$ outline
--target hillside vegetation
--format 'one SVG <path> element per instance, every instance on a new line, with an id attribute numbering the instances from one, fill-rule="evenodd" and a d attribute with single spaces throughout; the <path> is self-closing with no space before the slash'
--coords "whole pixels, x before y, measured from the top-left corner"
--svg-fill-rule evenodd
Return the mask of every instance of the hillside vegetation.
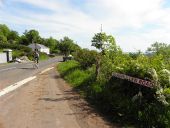
<path id="1" fill-rule="evenodd" d="M 34 29 L 29 30 L 25 30 L 25 32 L 21 35 L 18 34 L 18 32 L 10 29 L 4 24 L 0 24 L 0 49 L 12 49 L 13 51 L 13 58 L 19 57 L 24 55 L 29 57 L 33 54 L 32 51 L 28 46 L 28 45 L 32 43 L 36 43 L 44 45 L 50 48 L 50 53 L 54 55 L 55 54 L 59 55 L 57 54 L 67 55 L 76 50 L 81 48 L 73 41 L 73 40 L 68 37 L 64 37 L 63 39 L 58 40 L 51 37 L 47 38 L 45 38 L 41 37 L 38 31 Z M 41 58 L 43 59 L 48 58 L 48 56 L 42 53 L 40 56 L 40 60 Z"/>

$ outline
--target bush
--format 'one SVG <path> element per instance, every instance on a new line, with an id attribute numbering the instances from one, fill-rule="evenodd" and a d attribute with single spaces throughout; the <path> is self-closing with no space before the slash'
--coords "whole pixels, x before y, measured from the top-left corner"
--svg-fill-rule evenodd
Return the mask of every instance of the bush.
<path id="1" fill-rule="evenodd" d="M 124 122 L 124 124 L 132 124 L 137 127 L 153 127 L 157 128 L 162 127 L 170 127 L 170 75 L 169 66 L 166 62 L 161 55 L 154 56 L 148 57 L 144 55 L 140 54 L 138 56 L 132 57 L 127 54 L 111 52 L 106 52 L 106 54 L 101 57 L 100 70 L 97 80 L 94 75 L 95 69 L 95 65 L 89 62 L 95 62 L 93 61 L 89 61 L 87 56 L 89 53 L 81 51 L 76 58 L 79 62 L 73 61 L 69 61 L 65 63 L 61 63 L 60 66 L 63 66 L 61 70 L 59 67 L 59 70 L 66 80 L 71 83 L 76 87 L 81 88 L 85 93 L 88 99 L 89 99 L 99 107 L 104 113 L 111 114 L 114 121 L 116 121 L 120 123 Z M 151 88 L 144 87 L 128 81 L 112 77 L 113 72 L 125 74 L 134 77 L 147 80 L 149 81 L 153 81 L 155 86 Z M 77 64 L 78 66 L 74 66 Z M 90 68 L 88 67 L 93 66 Z"/>
<path id="2" fill-rule="evenodd" d="M 114 53 L 108 53 L 102 58 L 98 82 L 103 84 L 101 91 L 100 96 L 97 97 L 100 102 L 100 107 L 104 110 L 110 113 L 112 112 L 119 116 L 120 121 L 124 120 L 129 122 L 133 122 L 141 127 L 170 127 L 170 116 L 166 113 L 170 113 L 169 105 L 167 106 L 169 100 L 169 96 L 167 95 L 169 92 L 168 88 L 170 87 L 170 74 L 169 70 L 165 69 L 167 66 L 164 61 L 161 55 L 149 57 L 142 55 L 138 55 L 135 59 L 128 56 L 124 54 L 119 54 L 115 55 Z M 149 88 L 132 83 L 125 80 L 120 79 L 112 77 L 112 72 L 116 72 L 128 75 L 134 77 L 154 81 L 156 87 L 152 88 Z M 140 91 L 142 95 L 141 101 L 139 96 Z"/>
<path id="3" fill-rule="evenodd" d="M 40 55 L 39 59 L 41 60 L 45 60 L 49 59 L 49 56 L 45 53 L 40 53 Z"/>
<path id="4" fill-rule="evenodd" d="M 22 56 L 24 56 L 24 51 L 17 50 L 13 50 L 15 51 L 12 51 L 12 57 L 14 58 L 18 58 Z"/>
<path id="5" fill-rule="evenodd" d="M 96 59 L 98 54 L 96 51 L 92 50 L 91 51 L 87 49 L 81 49 L 83 50 L 78 50 L 75 54 L 74 52 L 74 57 L 76 61 L 78 61 L 83 69 L 86 69 L 90 67 L 94 64 L 96 63 Z"/>
<path id="6" fill-rule="evenodd" d="M 28 56 L 30 56 L 31 52 L 31 49 L 28 47 L 23 45 L 15 44 L 4 43 L 0 43 L 0 49 L 12 49 L 13 50 L 12 53 L 13 58 L 17 58 L 25 55 Z"/>

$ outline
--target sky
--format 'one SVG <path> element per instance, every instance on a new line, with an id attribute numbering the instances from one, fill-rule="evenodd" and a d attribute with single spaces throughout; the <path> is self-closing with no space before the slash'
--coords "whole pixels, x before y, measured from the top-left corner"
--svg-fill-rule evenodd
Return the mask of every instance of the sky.
<path id="1" fill-rule="evenodd" d="M 99 33 L 101 29 L 101 25 L 102 23 L 103 32 L 114 37 L 118 46 L 125 52 L 135 52 L 139 50 L 144 51 L 152 44 L 157 41 L 158 42 L 170 44 L 170 0 L 0 0 L 0 24 L 5 24 L 11 29 L 19 32 L 20 36 L 26 30 L 34 29 L 38 30 L 41 36 L 45 38 L 51 37 L 55 38 L 59 40 L 65 36 L 67 36 L 74 40 L 77 44 L 84 48 L 93 49 L 91 45 L 91 40 L 95 33 Z"/>

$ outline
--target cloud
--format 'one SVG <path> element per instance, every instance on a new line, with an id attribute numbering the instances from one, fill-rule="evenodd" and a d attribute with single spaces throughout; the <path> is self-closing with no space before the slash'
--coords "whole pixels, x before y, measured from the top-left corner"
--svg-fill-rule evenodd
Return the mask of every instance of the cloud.
<path id="1" fill-rule="evenodd" d="M 64 36 L 69 36 L 80 43 L 81 46 L 86 47 L 90 47 L 91 43 L 91 39 L 95 33 L 100 31 L 100 24 L 103 24 L 103 30 L 108 33 L 113 35 L 116 39 L 118 44 L 126 51 L 130 51 L 136 49 L 140 49 L 144 50 L 148 46 L 155 41 L 169 42 L 168 32 L 170 31 L 170 8 L 164 6 L 166 0 L 92 0 L 82 0 L 83 4 L 79 3 L 73 3 L 73 0 L 64 0 L 60 1 L 52 0 L 13 0 L 12 2 L 16 4 L 19 3 L 40 8 L 45 9 L 50 11 L 50 13 L 38 13 L 34 10 L 30 10 L 26 8 L 21 10 L 21 8 L 15 8 L 13 11 L 17 13 L 15 15 L 5 10 L 0 10 L 0 22 L 5 23 L 26 26 L 29 28 L 33 28 L 38 29 L 43 36 L 47 36 L 51 35 L 57 38 Z M 160 26 L 157 28 L 151 28 L 151 25 Z M 124 30 L 127 34 L 122 34 Z M 2 4 L 2 0 L 0 0 L 0 5 Z M 128 44 L 128 46 L 124 44 Z"/>
<path id="2" fill-rule="evenodd" d="M 0 6 L 1 8 L 3 4 L 3 0 L 0 0 Z"/>

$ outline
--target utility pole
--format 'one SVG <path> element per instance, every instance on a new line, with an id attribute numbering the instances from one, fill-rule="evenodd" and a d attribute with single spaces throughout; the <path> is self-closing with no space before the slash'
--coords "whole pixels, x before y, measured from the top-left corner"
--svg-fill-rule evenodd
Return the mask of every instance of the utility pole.
<path id="1" fill-rule="evenodd" d="M 101 34 L 102 32 L 103 31 L 102 24 L 101 25 Z"/>

